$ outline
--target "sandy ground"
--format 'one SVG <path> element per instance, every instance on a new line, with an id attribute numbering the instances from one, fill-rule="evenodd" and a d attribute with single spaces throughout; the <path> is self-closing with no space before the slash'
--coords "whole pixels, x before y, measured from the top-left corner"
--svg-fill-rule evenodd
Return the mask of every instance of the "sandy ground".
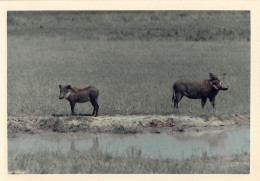
<path id="1" fill-rule="evenodd" d="M 27 132 L 31 134 L 43 131 L 64 132 L 78 132 L 80 131 L 94 133 L 119 133 L 123 134 L 132 133 L 136 133 L 145 131 L 149 131 L 157 133 L 168 130 L 173 131 L 178 131 L 182 132 L 189 131 L 199 131 L 207 129 L 219 129 L 224 127 L 235 126 L 250 126 L 250 115 L 233 115 L 229 118 L 225 120 L 220 120 L 215 117 L 211 117 L 207 119 L 202 118 L 198 117 L 187 116 L 165 115 L 167 116 L 158 115 L 118 116 L 102 116 L 98 117 L 86 116 L 70 116 L 56 115 L 54 116 L 43 116 L 37 117 L 33 116 L 19 117 L 8 117 L 8 132 Z"/>

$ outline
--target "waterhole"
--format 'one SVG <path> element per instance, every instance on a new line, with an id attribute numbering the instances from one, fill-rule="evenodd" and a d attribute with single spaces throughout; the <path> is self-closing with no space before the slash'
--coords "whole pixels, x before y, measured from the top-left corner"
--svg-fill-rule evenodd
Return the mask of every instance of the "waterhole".
<path id="1" fill-rule="evenodd" d="M 250 132 L 249 128 L 241 128 L 237 129 L 219 130 L 214 130 L 198 132 L 186 132 L 182 133 L 176 132 L 168 132 L 157 134 L 150 133 L 129 135 L 111 134 L 98 134 L 76 133 L 47 133 L 32 135 L 26 134 L 22 134 L 14 138 L 8 138 L 8 151 L 20 153 L 33 153 L 50 152 L 67 153 L 73 151 L 89 151 L 93 150 L 100 151 L 113 155 L 122 156 L 134 154 L 138 154 L 143 157 L 156 158 L 183 159 L 193 156 L 200 156 L 205 153 L 213 156 L 246 153 L 250 153 Z"/>

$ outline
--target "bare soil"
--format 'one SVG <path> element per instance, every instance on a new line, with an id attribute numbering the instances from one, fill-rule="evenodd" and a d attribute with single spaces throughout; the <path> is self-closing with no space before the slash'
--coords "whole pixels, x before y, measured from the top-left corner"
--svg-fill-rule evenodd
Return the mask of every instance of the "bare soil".
<path id="1" fill-rule="evenodd" d="M 123 134 L 140 133 L 146 131 L 157 133 L 159 133 L 162 131 L 177 131 L 181 132 L 190 131 L 201 131 L 207 129 L 220 129 L 225 127 L 236 126 L 250 126 L 250 115 L 233 115 L 229 118 L 224 120 L 219 120 L 218 118 L 214 117 L 205 118 L 188 116 L 164 115 L 158 115 L 120 116 L 105 116 L 95 117 L 83 115 L 74 116 L 60 115 L 53 115 L 51 116 L 42 116 L 38 117 L 34 116 L 18 117 L 8 117 L 8 133 L 19 132 L 26 132 L 32 134 L 38 133 L 42 131 L 61 132 L 79 132 L 102 133 L 118 133 Z"/>

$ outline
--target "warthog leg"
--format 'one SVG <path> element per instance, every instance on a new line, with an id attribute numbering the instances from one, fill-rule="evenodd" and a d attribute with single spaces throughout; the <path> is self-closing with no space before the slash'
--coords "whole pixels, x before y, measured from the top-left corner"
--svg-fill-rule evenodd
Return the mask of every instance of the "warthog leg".
<path id="1" fill-rule="evenodd" d="M 75 103 L 74 102 L 70 102 L 71 110 L 71 114 L 74 115 L 74 111 Z"/>
<path id="2" fill-rule="evenodd" d="M 94 116 L 98 116 L 98 114 L 99 106 L 97 102 L 96 105 L 96 115 Z"/>
<path id="3" fill-rule="evenodd" d="M 213 98 L 211 98 L 210 101 L 213 108 L 215 108 L 215 97 Z"/>
<path id="4" fill-rule="evenodd" d="M 90 101 L 93 106 L 93 111 L 92 116 L 96 116 L 94 117 L 98 116 L 98 112 L 99 106 L 96 99 L 91 99 Z"/>
<path id="5" fill-rule="evenodd" d="M 201 105 L 203 109 L 205 105 L 207 100 L 207 97 L 203 97 L 201 100 Z"/>
<path id="6" fill-rule="evenodd" d="M 178 104 L 182 98 L 183 96 L 184 95 L 180 93 L 176 93 L 175 96 L 174 103 L 174 107 L 177 108 L 178 108 Z"/>

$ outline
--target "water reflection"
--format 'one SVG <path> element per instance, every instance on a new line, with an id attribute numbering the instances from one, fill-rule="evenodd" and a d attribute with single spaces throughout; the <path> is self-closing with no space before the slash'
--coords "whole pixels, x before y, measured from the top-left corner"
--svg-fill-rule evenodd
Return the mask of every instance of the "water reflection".
<path id="1" fill-rule="evenodd" d="M 63 153 L 81 151 L 101 151 L 117 155 L 131 155 L 133 150 L 144 157 L 159 158 L 159 157 L 166 158 L 183 159 L 191 156 L 192 155 L 200 155 L 205 152 L 214 155 L 225 155 L 237 153 L 249 153 L 250 137 L 250 132 L 248 128 L 242 128 L 244 129 L 222 130 L 193 133 L 178 133 L 174 132 L 158 134 L 152 134 L 120 135 L 111 135 L 107 134 L 93 135 L 81 133 L 69 134 L 62 134 L 28 135 L 22 135 L 16 138 L 10 138 L 8 141 L 8 151 L 14 151 L 28 153 L 45 151 L 50 152 L 59 152 Z"/>

